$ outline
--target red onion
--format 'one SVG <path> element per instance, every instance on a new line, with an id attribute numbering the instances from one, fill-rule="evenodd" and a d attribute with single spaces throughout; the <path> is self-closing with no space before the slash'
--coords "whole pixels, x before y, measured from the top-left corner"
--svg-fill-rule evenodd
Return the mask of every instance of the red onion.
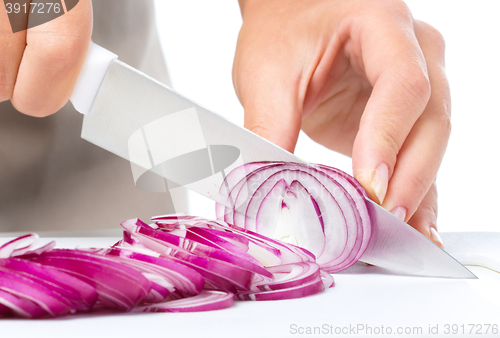
<path id="1" fill-rule="evenodd" d="M 38 236 L 33 234 L 20 237 L 0 246 L 0 316 L 15 316 L 30 318 L 65 315 L 70 313 L 94 311 L 104 307 L 120 311 L 167 312 L 206 311 L 230 307 L 235 300 L 277 300 L 304 297 L 318 293 L 334 285 L 333 277 L 329 273 L 344 269 L 355 263 L 365 250 L 370 239 L 371 223 L 365 199 L 366 193 L 354 178 L 336 169 L 321 165 L 310 167 L 301 164 L 264 162 L 247 164 L 232 171 L 226 178 L 221 190 L 227 202 L 216 206 L 218 221 L 180 214 L 154 217 L 151 225 L 136 219 L 123 221 L 124 234 L 122 239 L 110 248 L 81 249 L 77 250 L 54 249 L 54 241 L 37 249 Z"/>
<path id="2" fill-rule="evenodd" d="M 268 268 L 268 271 L 272 273 L 275 278 L 270 282 L 267 281 L 253 284 L 252 291 L 257 292 L 291 288 L 298 286 L 317 280 L 320 275 L 320 269 L 318 264 L 311 262 L 301 262 L 299 263 L 294 263 L 276 266 Z"/>
<path id="3" fill-rule="evenodd" d="M 222 221 L 205 220 L 197 217 L 188 216 L 184 217 L 180 217 L 176 220 L 162 220 L 158 218 L 154 218 L 158 227 L 167 231 L 171 227 L 172 223 L 188 227 L 195 227 L 207 229 L 213 232 L 218 230 L 218 236 L 228 236 L 224 238 L 231 238 L 236 242 L 245 240 L 248 248 L 248 253 L 254 257 L 265 266 L 272 266 L 297 262 L 308 261 L 315 261 L 315 256 L 310 252 L 300 247 L 266 237 L 252 231 L 247 230 Z"/>
<path id="4" fill-rule="evenodd" d="M 70 275 L 83 281 L 94 287 L 99 296 L 98 299 L 105 307 L 113 308 L 125 311 L 129 311 L 141 301 L 148 294 L 151 287 L 150 281 L 144 277 L 136 270 L 120 263 L 110 257 L 105 257 L 95 254 L 78 250 L 68 250 L 56 249 L 49 252 L 45 252 L 40 255 L 32 255 L 25 257 L 32 261 L 37 262 L 45 266 L 52 266 L 60 271 Z"/>
<path id="5" fill-rule="evenodd" d="M 13 293 L 0 290 L 0 304 L 5 307 L 9 309 L 9 312 L 4 311 L 1 315 L 7 315 L 11 312 L 15 315 L 25 318 L 38 318 L 47 315 L 47 312 L 45 311 L 39 306 L 33 302 L 22 296 L 17 296 Z"/>
<path id="6" fill-rule="evenodd" d="M 317 262 L 323 270 L 330 273 L 342 270 L 354 264 L 364 252 L 370 239 L 371 223 L 365 200 L 366 194 L 354 178 L 336 169 L 325 166 L 310 167 L 302 164 L 275 162 L 249 163 L 233 170 L 226 178 L 219 192 L 227 197 L 225 205 L 217 204 L 216 211 L 219 219 L 262 235 L 295 244 L 312 252 L 317 258 Z"/>
<path id="7" fill-rule="evenodd" d="M 266 252 L 268 257 L 267 261 L 274 261 L 278 264 L 266 267 L 266 274 L 253 270 L 250 288 L 243 288 L 227 276 L 219 275 L 235 286 L 232 291 L 236 297 L 242 300 L 274 300 L 296 298 L 307 296 L 323 291 L 326 285 L 330 288 L 332 277 L 329 282 L 324 282 L 321 275 L 319 265 L 314 262 L 315 258 L 310 252 L 296 246 L 267 238 L 254 232 L 236 227 L 221 221 L 211 221 L 196 217 L 177 215 L 176 219 L 170 216 L 152 218 L 157 222 L 149 226 L 136 220 L 129 220 L 122 224 L 128 234 L 129 242 L 133 246 L 147 248 L 165 255 L 178 257 L 181 247 L 173 250 L 172 243 L 183 244 L 181 248 L 188 248 L 209 242 L 222 249 L 229 244 L 222 239 L 230 238 L 233 243 L 244 243 L 244 245 L 234 250 L 246 249 L 250 252 L 256 252 L 262 255 L 262 251 Z M 165 250 L 157 240 L 162 237 L 158 232 L 172 236 L 179 236 L 174 241 L 171 237 L 167 239 L 169 250 Z M 205 278 L 207 287 L 211 289 L 220 289 L 220 287 L 209 278 Z M 207 250 L 190 250 L 193 255 L 207 256 Z M 198 234 L 192 237 L 186 246 L 187 237 L 191 234 Z M 241 260 L 247 252 L 242 251 L 239 256 Z M 218 239 L 212 238 L 218 234 Z"/>
<path id="8" fill-rule="evenodd" d="M 17 238 L 6 243 L 0 246 L 0 258 L 4 258 L 17 256 L 25 253 L 35 246 L 39 238 L 37 234 L 29 234 Z M 29 243 L 25 247 L 17 248 L 24 243 Z"/>
<path id="9" fill-rule="evenodd" d="M 41 283 L 39 283 L 20 273 L 12 272 L 8 272 L 3 269 L 0 273 L 0 289 L 14 295 L 31 301 L 36 304 L 53 317 L 69 313 L 73 310 L 68 302 L 60 295 Z"/>
<path id="10" fill-rule="evenodd" d="M 0 316 L 5 316 L 9 314 L 10 313 L 10 309 L 9 308 L 5 306 L 0 303 Z"/>
<path id="11" fill-rule="evenodd" d="M 199 273 L 183 265 L 167 259 L 139 253 L 130 250 L 113 248 L 106 251 L 104 254 L 121 257 L 121 262 L 140 271 L 144 274 L 149 274 L 145 277 L 158 284 L 166 283 L 170 284 L 173 288 L 170 292 L 178 293 L 180 297 L 190 297 L 200 293 L 204 284 L 204 279 Z"/>
<path id="12" fill-rule="evenodd" d="M 49 266 L 46 266 L 32 262 L 19 259 L 0 259 L 0 274 L 7 272 L 21 276 L 41 287 L 45 288 L 51 293 L 56 294 L 61 298 L 73 309 L 85 311 L 90 310 L 96 301 L 98 295 L 94 288 L 80 280 Z"/>
<path id="13" fill-rule="evenodd" d="M 305 284 L 302 284 L 291 288 L 274 290 L 258 292 L 248 293 L 240 293 L 236 296 L 241 300 L 254 300 L 258 301 L 269 300 L 280 300 L 305 297 L 316 294 L 324 290 L 324 285 L 320 276 L 314 280 Z"/>
<path id="14" fill-rule="evenodd" d="M 207 311 L 231 307 L 234 298 L 244 300 L 276 300 L 303 297 L 320 292 L 334 283 L 331 275 L 324 273 L 314 261 L 316 257 L 307 250 L 219 221 L 206 220 L 198 217 L 178 215 L 155 217 L 155 223 L 149 225 L 137 219 L 123 222 L 124 238 L 109 249 L 54 249 L 54 242 L 35 249 L 36 235 L 23 236 L 0 247 L 0 253 L 4 258 L 0 258 L 0 317 L 13 315 L 26 318 L 51 317 L 78 312 L 87 312 L 105 307 L 122 311 L 163 312 Z"/>
<path id="15" fill-rule="evenodd" d="M 138 312 L 190 312 L 209 311 L 223 309 L 230 307 L 234 303 L 233 294 L 219 291 L 212 291 L 204 290 L 198 295 L 193 297 L 176 300 L 152 306 L 146 306 L 138 307 L 133 311 Z"/>

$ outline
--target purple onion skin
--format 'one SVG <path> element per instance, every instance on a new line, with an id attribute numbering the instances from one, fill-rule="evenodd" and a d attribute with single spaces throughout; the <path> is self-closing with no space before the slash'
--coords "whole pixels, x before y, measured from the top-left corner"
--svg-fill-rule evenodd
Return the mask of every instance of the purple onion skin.
<path id="1" fill-rule="evenodd" d="M 13 316 L 28 318 L 39 318 L 64 315 L 81 311 L 98 311 L 104 307 L 121 311 L 156 312 L 192 312 L 218 310 L 230 307 L 235 299 L 246 300 L 278 300 L 304 297 L 319 293 L 333 285 L 333 278 L 320 269 L 313 254 L 306 250 L 224 222 L 208 220 L 193 216 L 177 215 L 156 218 L 157 225 L 152 228 L 139 220 L 129 220 L 123 239 L 110 248 L 97 248 L 77 250 L 55 249 L 53 243 L 37 249 L 31 244 L 18 249 L 19 243 L 38 237 L 34 235 L 26 236 L 2 246 L 4 254 L 19 255 L 14 258 L 0 259 L 0 275 L 9 277 L 0 281 L 0 317 Z M 252 247 L 257 247 L 278 258 L 276 266 L 265 267 L 254 257 L 247 252 Z M 180 226 L 190 230 L 186 232 L 187 237 L 175 237 L 184 232 L 172 232 Z M 200 248 L 192 251 L 184 250 L 182 245 Z"/>
<path id="2" fill-rule="evenodd" d="M 361 256 L 367 248 L 370 238 L 372 226 L 366 200 L 368 196 L 359 183 L 351 176 L 337 169 L 322 165 L 308 166 L 303 164 L 279 162 L 259 162 L 246 164 L 231 171 L 226 177 L 225 182 L 221 185 L 220 193 L 234 203 L 225 203 L 233 206 L 233 209 L 220 204 L 216 206 L 217 218 L 244 228 L 259 232 L 263 231 L 273 223 L 273 215 L 261 214 L 261 210 L 272 210 L 261 206 L 274 204 L 274 199 L 267 199 L 267 195 L 276 184 L 284 183 L 283 192 L 289 192 L 293 195 L 294 185 L 300 183 L 310 195 L 317 219 L 324 235 L 324 240 L 320 243 L 307 242 L 307 235 L 305 247 L 313 250 L 322 269 L 330 273 L 340 271 L 353 265 Z M 344 221 L 346 225 L 345 235 L 332 237 L 338 229 L 342 229 L 343 225 L 338 222 L 336 218 Z M 335 203 L 339 211 L 331 211 Z M 296 237 L 299 244 L 303 243 L 301 237 Z M 316 224 L 311 218 L 310 224 Z M 270 234 L 274 231 L 271 227 Z M 283 194 L 283 204 L 285 198 Z"/>

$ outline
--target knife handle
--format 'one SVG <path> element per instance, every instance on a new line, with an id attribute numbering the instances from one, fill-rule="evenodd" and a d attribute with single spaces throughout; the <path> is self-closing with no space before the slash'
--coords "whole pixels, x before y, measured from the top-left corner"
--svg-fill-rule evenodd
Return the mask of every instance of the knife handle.
<path id="1" fill-rule="evenodd" d="M 112 61 L 117 59 L 117 55 L 94 43 L 90 41 L 90 43 L 87 55 L 72 93 L 70 100 L 77 111 L 84 115 L 89 112 L 99 88 Z"/>

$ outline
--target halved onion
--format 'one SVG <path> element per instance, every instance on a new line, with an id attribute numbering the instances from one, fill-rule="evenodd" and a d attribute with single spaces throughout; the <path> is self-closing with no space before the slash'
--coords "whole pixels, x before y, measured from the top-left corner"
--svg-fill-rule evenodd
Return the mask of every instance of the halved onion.
<path id="1" fill-rule="evenodd" d="M 220 192 L 226 199 L 225 205 L 217 204 L 216 211 L 219 219 L 265 236 L 294 244 L 311 252 L 317 257 L 316 261 L 324 271 L 331 273 L 342 270 L 354 264 L 364 252 L 370 239 L 371 223 L 365 199 L 365 193 L 355 179 L 337 169 L 324 166 L 312 167 L 294 163 L 272 162 L 249 163 L 237 168 L 227 175 L 225 182 L 221 187 Z"/>

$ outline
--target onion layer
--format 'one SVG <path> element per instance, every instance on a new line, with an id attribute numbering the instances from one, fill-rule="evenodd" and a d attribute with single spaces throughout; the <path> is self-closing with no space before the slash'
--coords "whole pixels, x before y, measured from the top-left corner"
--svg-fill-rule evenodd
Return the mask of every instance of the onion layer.
<path id="1" fill-rule="evenodd" d="M 366 194 L 357 181 L 347 174 L 337 169 L 321 165 L 313 167 L 294 163 L 270 162 L 248 163 L 235 169 L 228 175 L 221 187 L 220 192 L 226 199 L 225 205 L 217 204 L 216 209 L 218 219 L 260 234 L 265 236 L 294 244 L 311 252 L 317 257 L 316 261 L 324 271 L 331 273 L 342 270 L 354 264 L 364 252 L 369 242 L 371 231 L 371 221 L 365 199 Z"/>
<path id="2" fill-rule="evenodd" d="M 183 215 L 154 217 L 155 223 L 147 224 L 137 219 L 123 221 L 124 238 L 110 248 L 74 249 L 54 249 L 54 242 L 39 248 L 35 247 L 38 235 L 25 235 L 0 247 L 0 254 L 5 258 L 0 258 L 0 316 L 17 316 L 25 318 L 55 317 L 78 312 L 87 312 L 107 308 L 122 311 L 155 312 L 184 312 L 216 310 L 230 307 L 235 299 L 246 300 L 277 300 L 303 297 L 318 293 L 333 283 L 331 275 L 325 273 L 315 261 L 315 256 L 307 250 L 224 222 Z"/>

